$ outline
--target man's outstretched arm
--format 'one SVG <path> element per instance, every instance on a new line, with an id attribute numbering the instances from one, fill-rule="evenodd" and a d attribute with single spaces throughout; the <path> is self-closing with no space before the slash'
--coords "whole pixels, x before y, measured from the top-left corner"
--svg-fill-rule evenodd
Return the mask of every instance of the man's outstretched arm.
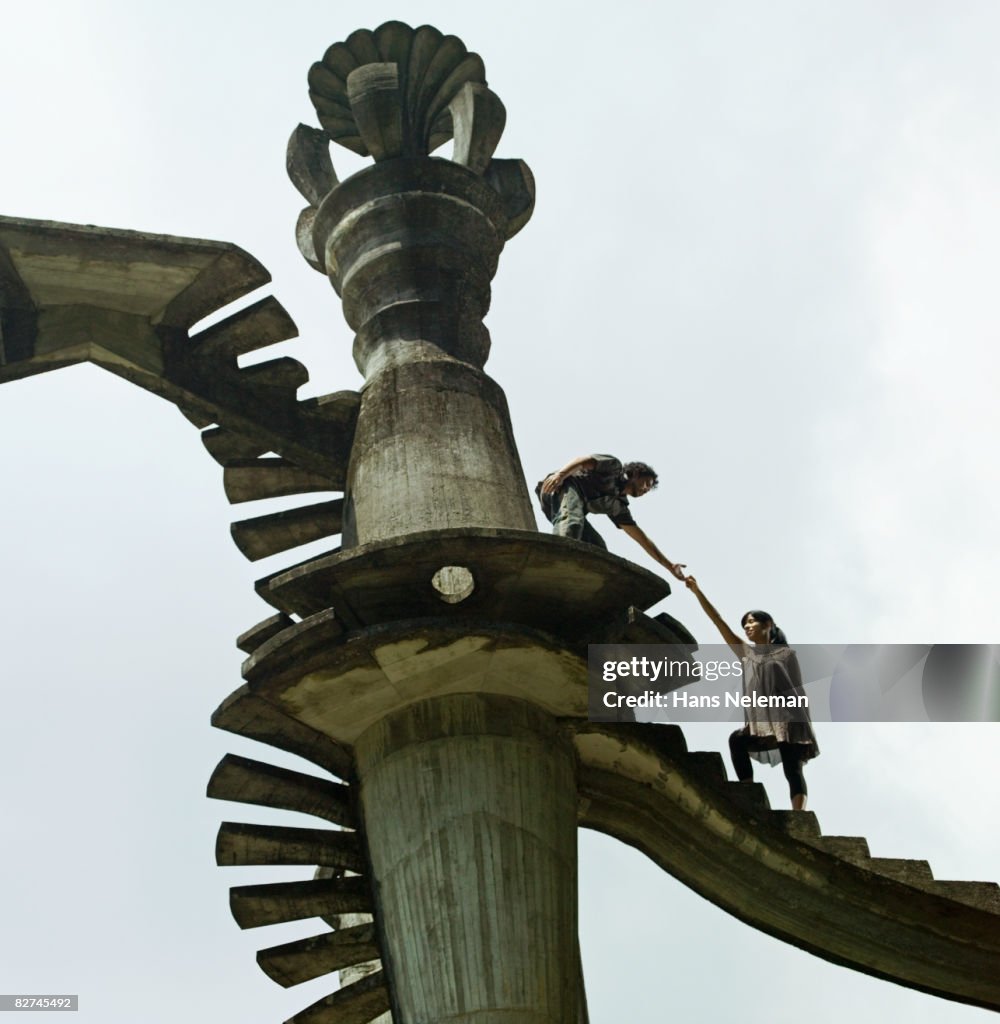
<path id="1" fill-rule="evenodd" d="M 633 524 L 620 527 L 633 539 L 654 559 L 666 568 L 672 575 L 681 580 L 685 579 L 684 564 L 674 563 L 665 556 L 655 544 L 639 526 Z"/>

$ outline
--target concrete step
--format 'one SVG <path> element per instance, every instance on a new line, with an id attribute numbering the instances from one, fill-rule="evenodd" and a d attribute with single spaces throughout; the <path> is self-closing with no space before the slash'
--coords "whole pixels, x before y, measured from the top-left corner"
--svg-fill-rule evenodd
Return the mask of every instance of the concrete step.
<path id="1" fill-rule="evenodd" d="M 316 865 L 342 868 L 357 872 L 364 870 L 364 860 L 357 835 L 352 832 L 227 822 L 223 822 L 219 830 L 216 845 L 216 863 L 221 866 L 252 865 Z"/>
<path id="2" fill-rule="evenodd" d="M 815 847 L 858 866 L 869 867 L 871 859 L 870 851 L 867 840 L 862 837 L 830 836 L 819 836 L 809 842 Z"/>
<path id="3" fill-rule="evenodd" d="M 923 860 L 899 858 L 883 858 L 871 856 L 867 839 L 860 837 L 820 836 L 806 840 L 811 845 L 860 868 L 926 891 L 932 891 L 933 876 L 929 863 Z"/>
<path id="4" fill-rule="evenodd" d="M 177 406 L 178 411 L 190 422 L 196 427 L 201 430 L 210 426 L 216 422 L 215 415 L 210 415 L 192 406 L 188 406 L 178 403 Z"/>
<path id="5" fill-rule="evenodd" d="M 679 725 L 664 723 L 616 723 L 615 727 L 620 739 L 626 742 L 631 740 L 645 748 L 652 748 L 658 756 L 671 760 L 681 759 L 689 755 L 684 733 Z M 603 725 L 595 722 L 592 726 L 582 722 L 576 729 L 580 736 L 592 731 L 599 734 L 603 732 Z"/>
<path id="6" fill-rule="evenodd" d="M 945 898 L 994 914 L 1000 914 L 1000 886 L 993 882 L 961 881 L 935 880 L 928 885 L 928 891 Z"/>
<path id="7" fill-rule="evenodd" d="M 315 816 L 350 829 L 357 829 L 357 820 L 351 805 L 349 786 L 228 753 L 216 768 L 208 784 L 207 795 L 213 798 L 295 811 Z"/>
<path id="8" fill-rule="evenodd" d="M 288 400 L 293 401 L 298 388 L 309 381 L 309 373 L 307 367 L 300 361 L 291 357 L 286 356 L 242 367 L 237 371 L 240 383 L 253 388 L 264 388 L 287 394 Z"/>
<path id="9" fill-rule="evenodd" d="M 279 612 L 260 622 L 239 636 L 236 641 L 237 648 L 246 653 L 251 654 L 262 645 L 276 635 L 295 624 L 295 620 L 286 614 Z"/>
<path id="10" fill-rule="evenodd" d="M 290 987 L 342 968 L 378 959 L 380 955 L 374 924 L 365 924 L 325 933 L 261 950 L 257 955 L 257 961 L 262 970 L 273 980 L 284 987 Z"/>
<path id="11" fill-rule="evenodd" d="M 284 714 L 273 704 L 251 693 L 248 686 L 243 686 L 225 699 L 213 714 L 211 720 L 213 726 L 278 748 L 300 756 L 342 779 L 351 779 L 354 774 L 353 757 L 347 749 L 316 730 Z"/>
<path id="12" fill-rule="evenodd" d="M 387 982 L 383 971 L 377 971 L 327 996 L 290 1018 L 284 1024 L 367 1024 L 390 1009 Z"/>
<path id="13" fill-rule="evenodd" d="M 933 881 L 933 876 L 929 863 L 924 860 L 916 860 L 893 858 L 871 858 L 867 866 L 871 870 L 879 874 L 918 888 L 927 888 Z"/>
<path id="14" fill-rule="evenodd" d="M 994 1009 L 1000 1007 L 1000 984 L 996 966 L 1000 952 L 1000 886 L 990 882 L 939 881 L 925 860 L 871 857 L 867 840 L 857 836 L 823 836 L 815 813 L 789 810 L 763 813 L 736 784 L 717 782 L 721 759 L 697 753 L 685 756 L 657 755 L 654 728 L 613 724 L 587 723 L 577 729 L 582 825 L 626 841 L 701 895 L 753 926 L 837 963 L 943 997 Z M 679 774 L 687 775 L 683 801 L 677 799 L 677 787 L 658 784 Z M 650 823 L 663 822 L 662 832 Z"/>
<path id="15" fill-rule="evenodd" d="M 249 460 L 235 460 L 227 464 L 224 470 L 224 487 L 227 498 L 233 504 L 263 499 L 326 491 L 337 491 L 342 489 L 343 481 L 302 469 L 286 459 L 278 457 L 267 456 Z"/>
<path id="16" fill-rule="evenodd" d="M 350 625 L 339 602 L 337 608 L 327 608 L 312 615 L 276 634 L 257 648 L 243 663 L 242 674 L 252 687 L 262 676 L 275 683 L 285 671 L 295 675 L 308 658 L 342 642 L 346 630 Z M 258 590 L 267 591 L 269 576 L 256 583 Z"/>
<path id="17" fill-rule="evenodd" d="M 724 760 L 719 752 L 699 751 L 687 753 L 684 762 L 690 767 L 694 776 L 700 779 L 715 782 L 728 782 Z"/>
<path id="18" fill-rule="evenodd" d="M 357 390 L 343 390 L 303 400 L 298 406 L 305 416 L 317 421 L 342 425 L 353 433 L 361 402 L 361 395 Z"/>
<path id="19" fill-rule="evenodd" d="M 238 925 L 244 929 L 327 915 L 373 912 L 373 904 L 367 878 L 358 876 L 341 877 L 234 887 L 230 891 L 230 909 Z"/>
<path id="20" fill-rule="evenodd" d="M 201 435 L 202 443 L 211 456 L 222 466 L 235 460 L 256 459 L 267 451 L 265 443 L 245 436 L 225 427 L 215 426 L 203 431 Z"/>
<path id="21" fill-rule="evenodd" d="M 746 809 L 750 814 L 767 814 L 771 812 L 769 800 L 764 785 L 755 782 L 747 783 L 735 781 L 726 783 L 726 790 L 732 800 Z"/>
<path id="22" fill-rule="evenodd" d="M 775 810 L 771 812 L 770 823 L 780 831 L 792 838 L 809 843 L 813 842 L 821 836 L 820 828 L 816 815 L 812 812 L 807 811 Z"/>
<path id="23" fill-rule="evenodd" d="M 991 913 L 1000 914 L 1000 885 L 992 882 L 957 881 L 935 880 L 929 862 L 918 859 L 872 857 L 865 837 L 822 836 L 816 816 L 810 812 L 771 811 L 771 822 L 792 837 L 860 868 L 923 891 L 935 894 Z M 747 800 L 734 785 L 729 792 L 735 801 L 747 807 Z"/>
<path id="24" fill-rule="evenodd" d="M 655 733 L 656 745 L 658 749 L 668 751 L 675 756 L 680 756 L 689 754 L 684 733 L 680 726 L 673 724 L 658 724 Z"/>
<path id="25" fill-rule="evenodd" d="M 661 613 L 655 616 L 648 616 L 640 609 L 630 605 L 626 612 L 626 620 L 620 631 L 620 637 L 608 642 L 636 644 L 667 644 L 679 647 L 676 652 L 679 658 L 683 653 L 690 653 L 697 649 L 697 642 L 687 629 L 677 620 L 666 613 Z"/>
<path id="26" fill-rule="evenodd" d="M 343 499 L 336 499 L 235 522 L 231 526 L 231 534 L 236 545 L 249 560 L 255 561 L 286 550 L 340 533 L 342 528 L 343 510 Z"/>
<path id="27" fill-rule="evenodd" d="M 298 329 L 281 303 L 269 296 L 246 307 L 193 336 L 190 340 L 188 351 L 192 356 L 202 359 L 234 362 L 239 356 L 298 336 Z"/>

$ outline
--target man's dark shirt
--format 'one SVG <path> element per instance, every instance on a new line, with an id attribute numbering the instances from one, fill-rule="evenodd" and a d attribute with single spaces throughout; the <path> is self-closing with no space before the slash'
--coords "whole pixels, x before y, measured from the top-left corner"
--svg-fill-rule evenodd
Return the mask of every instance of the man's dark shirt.
<path id="1" fill-rule="evenodd" d="M 607 515 L 618 528 L 636 524 L 630 512 L 628 498 L 621 493 L 626 482 L 621 461 L 609 455 L 593 455 L 596 465 L 592 470 L 579 470 L 565 479 L 564 487 L 573 487 L 583 498 L 587 512 Z"/>

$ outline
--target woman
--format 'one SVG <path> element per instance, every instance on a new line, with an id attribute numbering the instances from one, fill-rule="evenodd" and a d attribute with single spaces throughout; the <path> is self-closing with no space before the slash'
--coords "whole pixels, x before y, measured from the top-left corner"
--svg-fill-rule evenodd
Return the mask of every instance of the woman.
<path id="1" fill-rule="evenodd" d="M 759 610 L 747 611 L 740 622 L 749 643 L 744 642 L 726 623 L 701 591 L 694 576 L 688 576 L 685 582 L 743 665 L 743 694 L 763 699 L 762 705 L 745 708 L 746 725 L 728 738 L 732 759 L 738 779 L 744 782 L 753 782 L 752 758 L 773 765 L 780 761 L 789 784 L 793 810 L 805 810 L 807 789 L 802 770 L 803 763 L 818 755 L 819 751 L 807 707 L 781 706 L 785 701 L 770 698 L 804 698 L 800 669 L 795 652 L 770 615 Z"/>

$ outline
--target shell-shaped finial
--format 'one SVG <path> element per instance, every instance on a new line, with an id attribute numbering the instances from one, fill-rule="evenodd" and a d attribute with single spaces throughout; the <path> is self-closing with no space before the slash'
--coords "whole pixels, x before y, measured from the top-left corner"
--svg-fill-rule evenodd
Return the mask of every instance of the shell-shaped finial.
<path id="1" fill-rule="evenodd" d="M 485 69 L 480 55 L 469 52 L 461 40 L 425 25 L 416 29 L 394 20 L 374 30 L 357 30 L 344 41 L 333 44 L 309 72 L 310 95 L 321 124 L 332 140 L 363 156 L 372 155 L 376 161 L 401 156 L 426 156 L 456 134 L 456 101 L 461 105 L 463 114 L 475 109 L 482 124 L 476 134 L 497 145 L 504 122 L 503 104 L 486 88 Z M 465 150 L 484 150 L 484 145 L 478 140 L 465 139 Z"/>
<path id="2" fill-rule="evenodd" d="M 487 87 L 483 60 L 456 38 L 427 25 L 414 28 L 393 20 L 373 30 L 356 30 L 344 41 L 333 44 L 309 71 L 310 96 L 323 130 L 300 125 L 289 140 L 286 160 L 290 179 L 309 204 L 301 213 L 297 228 L 298 247 L 311 266 L 325 273 L 324 259 L 313 236 L 319 206 L 339 184 L 328 154 L 330 140 L 378 163 L 398 158 L 423 159 L 450 139 L 455 139 L 451 160 L 473 172 L 500 196 L 504 238 L 509 238 L 529 220 L 534 206 L 534 181 L 524 161 L 492 158 L 505 127 L 506 112 L 499 98 Z"/>

